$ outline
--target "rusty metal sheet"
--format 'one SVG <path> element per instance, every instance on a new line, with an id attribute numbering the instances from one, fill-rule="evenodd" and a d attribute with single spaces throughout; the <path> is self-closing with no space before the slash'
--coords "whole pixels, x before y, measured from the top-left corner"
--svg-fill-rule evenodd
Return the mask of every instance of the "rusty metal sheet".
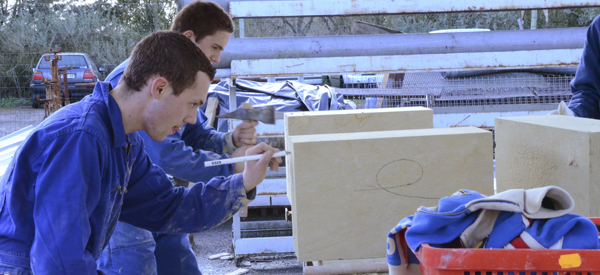
<path id="1" fill-rule="evenodd" d="M 379 0 L 375 2 L 371 0 L 354 0 L 300 1 L 266 1 L 219 1 L 222 6 L 229 6 L 229 11 L 232 16 L 237 18 L 268 17 L 313 16 L 334 16 L 380 14 L 426 13 L 439 12 L 462 12 L 485 11 L 541 9 L 584 7 L 600 6 L 600 1 L 562 0 L 524 0 L 520 1 L 508 0 L 485 1 L 477 0 L 462 0 L 458 1 L 436 0 Z"/>
<path id="2" fill-rule="evenodd" d="M 260 76 L 278 76 L 316 74 L 401 72 L 411 71 L 417 72 L 460 70 L 482 70 L 557 67 L 577 66 L 582 53 L 582 49 L 559 49 L 557 50 L 542 50 L 475 53 L 432 54 L 416 55 L 372 56 L 340 57 L 312 58 L 273 59 L 259 60 L 234 60 L 231 64 L 233 77 Z"/>

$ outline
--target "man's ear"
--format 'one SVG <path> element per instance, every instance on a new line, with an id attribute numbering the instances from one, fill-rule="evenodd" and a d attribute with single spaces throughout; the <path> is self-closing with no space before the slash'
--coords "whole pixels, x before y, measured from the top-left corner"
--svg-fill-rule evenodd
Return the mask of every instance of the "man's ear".
<path id="1" fill-rule="evenodd" d="M 168 81 L 163 77 L 157 77 L 153 79 L 152 78 L 150 85 L 151 83 L 151 93 L 154 99 L 161 99 L 170 94 L 170 92 L 169 92 L 171 88 Z"/>
<path id="2" fill-rule="evenodd" d="M 188 30 L 182 33 L 184 34 L 182 35 L 186 36 L 186 37 L 194 42 L 195 42 L 195 35 L 193 31 L 192 30 Z"/>

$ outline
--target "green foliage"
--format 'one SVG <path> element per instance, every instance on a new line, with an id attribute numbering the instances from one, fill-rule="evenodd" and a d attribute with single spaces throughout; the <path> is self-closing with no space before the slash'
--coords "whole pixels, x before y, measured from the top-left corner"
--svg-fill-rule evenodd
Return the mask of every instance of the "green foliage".
<path id="1" fill-rule="evenodd" d="M 14 96 L 19 97 L 29 97 L 28 87 L 32 76 L 32 70 L 43 53 L 47 53 L 50 48 L 54 50 L 61 46 L 63 52 L 84 52 L 89 54 L 98 66 L 106 67 L 107 73 L 128 57 L 134 45 L 146 35 L 156 30 L 168 29 L 176 11 L 176 0 L 153 0 L 122 3 L 107 3 L 100 1 L 90 4 L 84 4 L 77 1 L 63 1 L 58 4 L 51 0 L 44 1 L 21 1 L 8 9 L 7 14 L 0 13 L 0 97 Z"/>
<path id="2" fill-rule="evenodd" d="M 27 99 L 17 98 L 11 97 L 7 97 L 9 98 L 0 98 L 0 107 L 11 107 L 18 106 L 27 105 L 31 103 L 31 101 Z"/>

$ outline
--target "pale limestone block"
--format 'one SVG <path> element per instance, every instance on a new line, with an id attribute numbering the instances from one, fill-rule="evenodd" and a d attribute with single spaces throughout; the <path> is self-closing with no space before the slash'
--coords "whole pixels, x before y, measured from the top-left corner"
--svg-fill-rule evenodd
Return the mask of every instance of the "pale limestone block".
<path id="1" fill-rule="evenodd" d="M 288 151 L 288 138 L 291 136 L 321 134 L 346 133 L 378 131 L 433 128 L 433 110 L 422 107 L 406 107 L 402 108 L 369 109 L 351 110 L 340 110 L 324 111 L 284 113 L 284 131 L 286 147 L 286 151 Z M 294 208 L 294 199 L 291 192 L 293 184 L 293 164 L 291 156 L 286 158 L 287 197 Z M 292 231 L 296 231 L 295 226 Z"/>
<path id="2" fill-rule="evenodd" d="M 313 112 L 297 112 L 285 114 L 285 126 L 287 136 L 342 133 L 348 133 L 378 131 L 395 130 L 416 129 L 433 128 L 433 110 L 422 107 L 406 107 L 404 108 L 370 109 L 348 110 L 321 111 Z"/>
<path id="3" fill-rule="evenodd" d="M 296 228 L 294 233 L 295 249 L 299 261 L 378 258 L 385 257 L 385 236 L 402 218 L 415 213 L 419 206 L 435 206 L 440 198 L 450 195 L 459 189 L 475 190 L 487 194 L 493 194 L 492 132 L 472 127 L 430 129 L 295 136 L 289 137 L 289 147 L 294 164 L 294 184 L 292 192 L 295 199 L 293 222 Z"/>
<path id="4" fill-rule="evenodd" d="M 495 123 L 496 157 L 496 170 L 497 192 L 509 189 L 522 188 L 526 189 L 551 185 L 562 187 L 572 196 L 575 202 L 574 213 L 592 217 L 600 216 L 600 204 L 598 200 L 600 193 L 600 180 L 599 176 L 600 160 L 600 121 L 591 119 L 555 115 L 553 116 L 538 116 L 507 118 L 496 118 Z"/>

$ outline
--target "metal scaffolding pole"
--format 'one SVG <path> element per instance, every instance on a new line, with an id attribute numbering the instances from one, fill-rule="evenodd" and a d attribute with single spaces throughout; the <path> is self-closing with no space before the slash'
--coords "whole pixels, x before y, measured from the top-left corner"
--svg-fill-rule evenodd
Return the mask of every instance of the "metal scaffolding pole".
<path id="1" fill-rule="evenodd" d="M 332 57 L 373 56 L 460 53 L 519 51 L 538 50 L 571 49 L 582 49 L 586 33 L 586 28 L 566 28 L 564 29 L 544 29 L 520 31 L 499 31 L 464 33 L 408 34 L 337 36 L 311 37 L 260 38 L 231 39 L 228 46 L 223 53 L 218 68 L 231 68 L 231 60 L 240 60 L 301 58 Z"/>
<path id="2" fill-rule="evenodd" d="M 234 60 L 231 64 L 231 73 L 233 77 L 300 76 L 310 74 L 366 73 L 450 71 L 455 70 L 490 70 L 536 68 L 571 67 L 577 66 L 582 53 L 582 49 L 564 49 L 562 50 L 545 50 L 498 52 L 409 55 L 334 57 L 311 58 L 265 59 L 243 60 Z"/>

